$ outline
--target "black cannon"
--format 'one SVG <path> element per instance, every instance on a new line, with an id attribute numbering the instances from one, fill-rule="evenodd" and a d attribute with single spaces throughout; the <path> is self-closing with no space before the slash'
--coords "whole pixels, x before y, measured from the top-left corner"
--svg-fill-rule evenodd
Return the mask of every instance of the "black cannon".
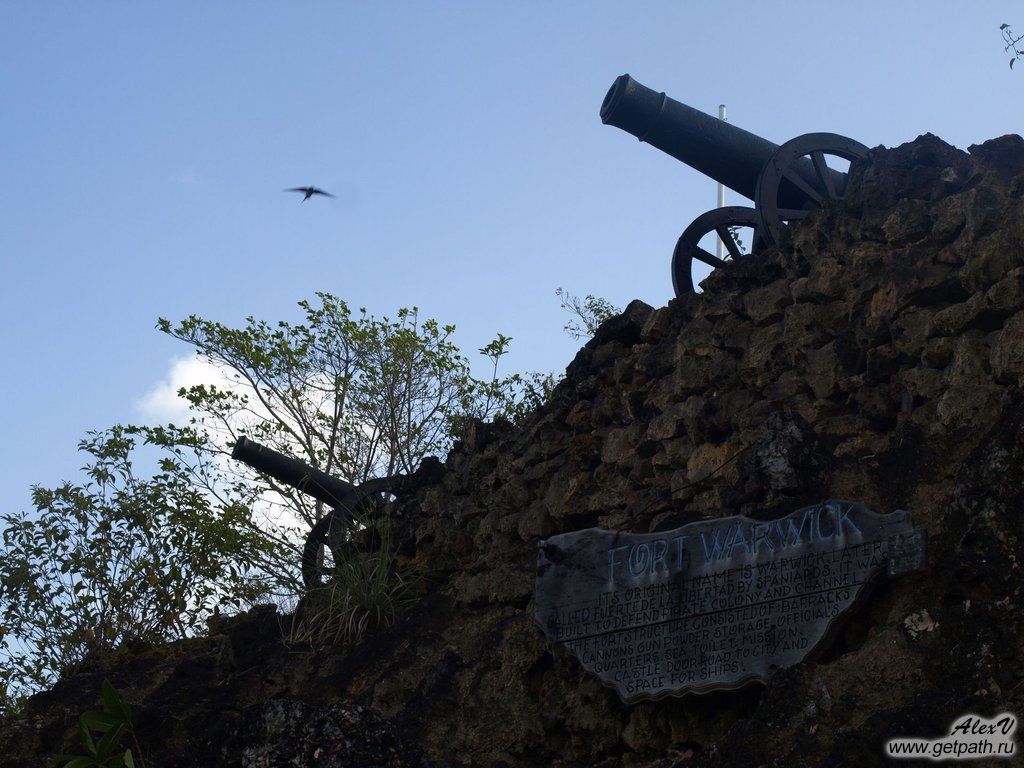
<path id="1" fill-rule="evenodd" d="M 336 563 L 350 551 L 351 545 L 348 537 L 361 514 L 383 502 L 383 494 L 398 491 L 406 479 L 403 475 L 371 479 L 357 486 L 330 475 L 245 437 L 240 437 L 232 450 L 232 457 L 259 471 L 320 501 L 332 510 L 314 525 L 305 541 L 302 558 L 302 575 L 307 590 L 322 585 L 324 553 L 325 548 L 330 550 Z"/>
<path id="2" fill-rule="evenodd" d="M 626 74 L 615 79 L 602 104 L 600 114 L 603 123 L 616 126 L 661 150 L 755 202 L 755 207 L 731 206 L 711 210 L 694 220 L 678 239 L 672 258 L 673 284 L 677 297 L 693 291 L 691 268 L 694 258 L 713 267 L 723 267 L 727 262 L 699 247 L 700 238 L 713 231 L 720 237 L 733 260 L 743 255 L 734 235 L 737 228 L 751 228 L 751 251 L 776 243 L 787 223 L 800 219 L 829 202 L 844 198 L 847 175 L 828 167 L 826 154 L 852 161 L 865 158 L 868 148 L 852 139 L 834 133 L 809 133 L 793 139 L 780 146 L 672 99 L 641 84 Z"/>

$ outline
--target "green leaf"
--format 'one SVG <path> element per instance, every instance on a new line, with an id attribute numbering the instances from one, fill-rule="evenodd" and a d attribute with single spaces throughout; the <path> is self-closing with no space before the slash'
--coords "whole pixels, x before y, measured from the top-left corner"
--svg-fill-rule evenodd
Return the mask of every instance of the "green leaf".
<path id="1" fill-rule="evenodd" d="M 104 679 L 101 688 L 101 694 L 105 711 L 113 715 L 117 716 L 122 720 L 127 720 L 129 716 L 127 709 L 120 697 L 108 679 Z"/>
<path id="2" fill-rule="evenodd" d="M 99 741 L 97 745 L 97 755 L 98 759 L 106 759 L 114 748 L 125 727 L 125 723 L 118 723 L 115 727 L 111 728 Z"/>
<path id="3" fill-rule="evenodd" d="M 84 722 L 80 718 L 79 725 L 79 732 L 82 743 L 90 755 L 94 757 L 96 756 L 96 746 L 90 733 Z"/>
<path id="4" fill-rule="evenodd" d="M 92 710 L 84 713 L 81 717 L 81 721 L 89 728 L 94 731 L 105 732 L 123 722 L 123 718 L 118 715 L 114 715 L 103 711 Z"/>
<path id="5" fill-rule="evenodd" d="M 130 749 L 126 749 L 122 757 L 124 764 L 127 768 L 135 768 L 135 764 L 134 760 L 133 755 Z"/>

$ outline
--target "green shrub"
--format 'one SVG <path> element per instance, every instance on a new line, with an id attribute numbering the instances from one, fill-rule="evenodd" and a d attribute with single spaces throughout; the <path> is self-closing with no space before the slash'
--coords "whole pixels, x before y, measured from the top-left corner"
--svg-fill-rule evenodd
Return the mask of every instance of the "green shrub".
<path id="1" fill-rule="evenodd" d="M 148 440 L 144 430 L 117 427 L 90 435 L 79 447 L 90 456 L 84 483 L 33 489 L 34 514 L 0 514 L 0 686 L 9 707 L 25 694 L 51 685 L 61 676 L 75 670 L 88 655 L 101 655 L 128 641 L 158 642 L 184 637 L 201 627 L 215 606 L 232 607 L 260 591 L 261 585 L 249 574 L 263 543 L 252 531 L 249 508 L 239 503 L 224 503 L 194 487 L 184 468 L 185 449 L 171 450 L 165 446 L 158 454 L 157 471 L 145 478 L 132 465 L 139 437 Z"/>

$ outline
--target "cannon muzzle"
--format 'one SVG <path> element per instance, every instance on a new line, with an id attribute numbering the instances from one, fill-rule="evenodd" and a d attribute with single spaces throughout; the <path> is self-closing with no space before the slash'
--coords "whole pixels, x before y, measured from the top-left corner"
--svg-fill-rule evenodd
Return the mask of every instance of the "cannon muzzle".
<path id="1" fill-rule="evenodd" d="M 300 461 L 244 437 L 239 437 L 232 451 L 232 457 L 284 484 L 294 487 L 298 490 L 332 507 L 337 508 L 349 506 L 361 495 L 361 488 L 327 474 Z"/>
<path id="2" fill-rule="evenodd" d="M 750 199 L 755 200 L 758 178 L 779 146 L 768 140 L 700 111 L 641 84 L 625 73 L 615 80 L 602 103 L 600 114 L 603 123 L 620 128 Z M 801 209 L 809 202 L 806 194 L 785 178 L 779 189 L 779 204 L 784 208 Z M 809 160 L 796 163 L 795 171 L 808 182 L 815 183 L 815 171 Z M 845 175 L 830 169 L 837 189 L 845 187 Z"/>

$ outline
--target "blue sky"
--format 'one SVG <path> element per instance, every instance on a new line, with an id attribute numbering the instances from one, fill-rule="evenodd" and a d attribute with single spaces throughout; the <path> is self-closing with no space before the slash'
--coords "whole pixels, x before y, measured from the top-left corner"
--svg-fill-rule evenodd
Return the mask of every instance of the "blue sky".
<path id="1" fill-rule="evenodd" d="M 4 340 L 0 389 L 5 409 L 0 436 L 0 511 L 29 507 L 29 486 L 76 477 L 83 458 L 74 449 L 85 431 L 154 416 L 143 406 L 189 350 L 153 329 L 158 315 L 178 319 L 192 313 L 235 324 L 250 314 L 271 320 L 297 318 L 296 301 L 326 290 L 380 314 L 409 304 L 458 327 L 458 342 L 473 351 L 500 331 L 514 338 L 509 370 L 562 370 L 578 345 L 563 334 L 555 287 L 603 296 L 622 306 L 635 297 L 660 307 L 670 298 L 669 257 L 678 232 L 716 200 L 713 182 L 598 120 L 598 109 L 609 84 L 621 72 L 711 114 L 726 102 L 731 121 L 778 143 L 807 131 L 837 131 L 869 144 L 894 146 L 929 131 L 960 147 L 1022 129 L 1024 71 L 1010 72 L 997 27 L 1007 21 L 1024 31 L 1024 5 L 1018 2 L 704 3 L 495 2 L 429 3 L 42 3 L 6 2 L 0 14 L 0 313 Z M 282 188 L 313 183 L 338 195 L 302 204 Z"/>

